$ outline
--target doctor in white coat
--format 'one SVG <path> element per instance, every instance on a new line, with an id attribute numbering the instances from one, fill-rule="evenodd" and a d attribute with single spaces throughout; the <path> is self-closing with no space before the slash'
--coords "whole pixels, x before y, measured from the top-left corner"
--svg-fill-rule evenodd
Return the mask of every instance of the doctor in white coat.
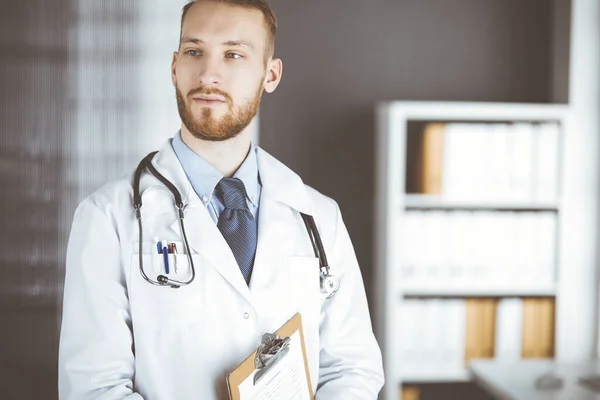
<path id="1" fill-rule="evenodd" d="M 75 214 L 68 247 L 62 325 L 59 352 L 59 396 L 61 400 L 111 399 L 149 400 L 228 399 L 225 376 L 258 347 L 263 333 L 275 331 L 299 311 L 302 315 L 310 377 L 316 400 L 375 400 L 383 384 L 382 356 L 372 331 L 362 277 L 346 227 L 335 202 L 302 183 L 300 177 L 250 141 L 248 125 L 257 112 L 263 90 L 270 93 L 278 86 L 282 73 L 282 61 L 273 57 L 276 20 L 265 0 L 199 0 L 184 7 L 180 47 L 173 57 L 172 74 L 182 123 L 181 130 L 158 151 L 151 164 L 178 189 L 182 196 L 187 248 L 180 228 L 173 195 L 163 183 L 145 170 L 140 181 L 142 234 L 141 247 L 136 214 L 133 205 L 133 173 L 101 188 L 81 203 Z M 314 217 L 332 272 L 341 284 L 335 296 L 326 299 L 320 290 L 319 264 L 300 212 Z M 242 209 L 244 232 L 223 228 L 220 217 L 230 211 L 221 183 L 222 178 L 234 182 L 246 205 Z M 193 274 L 188 253 L 195 268 L 194 281 L 177 289 L 150 284 L 140 273 L 140 259 L 149 278 L 156 279 L 159 274 L 185 281 Z M 173 254 L 168 275 L 154 238 L 176 244 L 179 254 Z M 252 259 L 247 263 L 240 255 L 240 249 Z"/>

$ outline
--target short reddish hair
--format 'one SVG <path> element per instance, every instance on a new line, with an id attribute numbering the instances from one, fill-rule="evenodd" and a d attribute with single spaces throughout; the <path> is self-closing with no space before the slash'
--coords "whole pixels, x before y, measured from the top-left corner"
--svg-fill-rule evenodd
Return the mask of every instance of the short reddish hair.
<path id="1" fill-rule="evenodd" d="M 267 41 L 265 49 L 265 58 L 272 57 L 274 53 L 276 32 L 277 28 L 277 22 L 275 14 L 266 0 L 204 0 L 205 1 L 209 1 L 247 8 L 256 9 L 262 12 L 267 29 Z M 181 22 L 181 32 L 183 27 L 183 23 L 186 15 L 194 4 L 203 0 L 192 0 L 183 7 Z"/>

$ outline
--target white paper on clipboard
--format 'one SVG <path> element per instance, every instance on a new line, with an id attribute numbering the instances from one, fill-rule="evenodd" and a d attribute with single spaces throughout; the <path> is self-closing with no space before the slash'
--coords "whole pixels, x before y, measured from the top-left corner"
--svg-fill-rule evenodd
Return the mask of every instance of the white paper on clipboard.
<path id="1" fill-rule="evenodd" d="M 254 384 L 254 377 L 258 371 L 255 371 L 246 378 L 239 386 L 240 400 L 310 400 L 311 396 L 309 392 L 307 378 L 305 371 L 300 332 L 296 331 L 290 338 L 289 349 L 288 353 L 274 364 L 265 375 L 260 378 L 256 384 Z"/>

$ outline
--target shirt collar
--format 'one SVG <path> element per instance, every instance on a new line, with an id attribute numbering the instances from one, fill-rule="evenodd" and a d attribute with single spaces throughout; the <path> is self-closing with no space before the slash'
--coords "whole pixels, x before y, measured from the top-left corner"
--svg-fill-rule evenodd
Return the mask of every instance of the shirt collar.
<path id="1" fill-rule="evenodd" d="M 179 131 L 172 140 L 172 146 L 193 189 L 202 200 L 205 196 L 210 200 L 217 184 L 224 176 L 210 164 L 191 150 L 183 141 L 181 137 L 181 132 Z M 251 143 L 250 150 L 246 158 L 236 172 L 233 177 L 238 178 L 243 182 L 249 201 L 257 207 L 259 198 L 259 183 L 258 164 L 256 154 L 256 147 Z"/>
<path id="2" fill-rule="evenodd" d="M 255 146 L 251 143 L 249 152 L 246 158 L 234 175 L 234 178 L 240 179 L 244 184 L 248 198 L 254 206 L 258 206 L 259 196 L 259 179 L 258 164 Z"/>

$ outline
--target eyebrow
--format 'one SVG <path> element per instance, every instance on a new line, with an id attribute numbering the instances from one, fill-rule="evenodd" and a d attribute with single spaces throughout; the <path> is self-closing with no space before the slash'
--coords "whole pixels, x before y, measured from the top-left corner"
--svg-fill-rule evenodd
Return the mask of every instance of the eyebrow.
<path id="1" fill-rule="evenodd" d="M 252 51 L 254 51 L 254 47 L 250 42 L 242 40 L 229 40 L 224 42 L 221 44 L 225 46 L 236 47 L 245 47 Z M 181 41 L 182 44 L 186 43 L 203 44 L 204 42 L 202 40 L 190 37 L 183 37 Z"/>

